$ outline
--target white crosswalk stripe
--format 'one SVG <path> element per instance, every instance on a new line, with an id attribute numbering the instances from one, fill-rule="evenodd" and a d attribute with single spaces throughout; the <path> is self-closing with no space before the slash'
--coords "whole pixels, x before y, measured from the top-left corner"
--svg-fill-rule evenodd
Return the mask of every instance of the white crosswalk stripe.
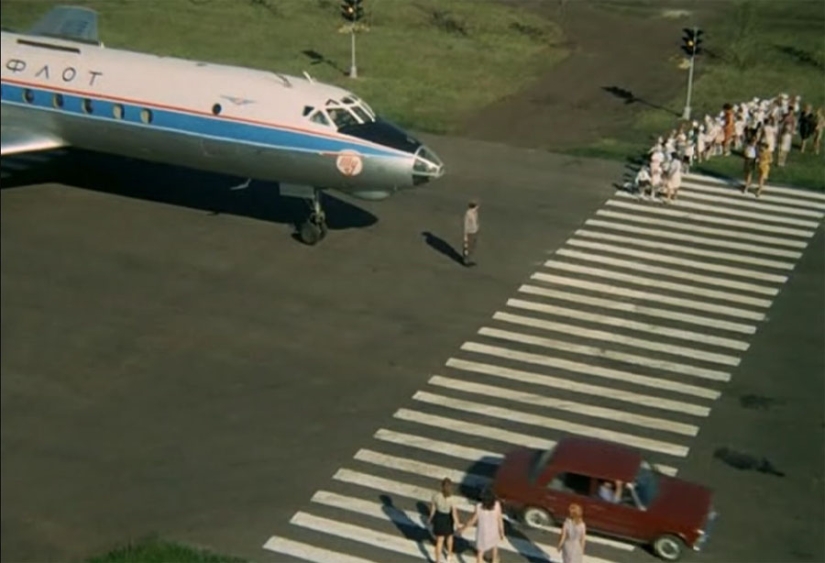
<path id="1" fill-rule="evenodd" d="M 606 419 L 644 427 L 662 430 L 695 437 L 698 433 L 698 426 L 679 423 L 660 418 L 633 414 L 621 410 L 605 408 L 567 400 L 562 400 L 529 393 L 514 391 L 505 388 L 462 381 L 440 376 L 434 376 L 429 380 L 430 384 L 469 393 L 474 393 L 496 398 L 505 399 L 526 404 L 546 407 L 574 413 L 580 415 Z"/>
<path id="2" fill-rule="evenodd" d="M 746 252 L 797 259 L 801 257 L 801 252 L 791 251 L 753 244 L 735 242 L 718 238 L 704 237 L 681 233 L 670 230 L 654 229 L 595 219 L 591 219 L 585 222 L 585 226 L 597 227 L 642 235 L 646 238 L 636 237 L 632 240 L 642 240 L 656 244 L 664 244 L 652 239 L 670 239 L 708 246 L 713 246 L 732 249 L 741 250 Z M 684 248 L 693 248 L 682 245 L 673 245 L 685 252 Z M 581 230 L 575 234 L 581 234 Z"/>
<path id="3" fill-rule="evenodd" d="M 805 241 L 755 234 L 755 233 L 708 227 L 685 221 L 675 221 L 653 217 L 642 214 L 625 213 L 602 209 L 596 212 L 597 216 L 619 219 L 636 223 L 666 227 L 676 231 L 687 230 L 693 233 L 699 233 L 727 238 L 746 240 L 766 244 L 803 249 L 809 244 Z M 807 236 L 808 232 L 802 235 Z"/>
<path id="4" fill-rule="evenodd" d="M 711 285 L 766 295 L 774 296 L 778 294 L 777 288 L 718 277 L 712 277 L 677 269 L 661 267 L 639 262 L 562 248 L 557 251 L 555 255 L 573 258 L 585 261 L 653 274 L 657 274 L 674 278 L 698 282 L 705 285 Z M 560 268 L 564 265 L 556 260 L 545 261 L 545 266 L 549 268 Z M 673 261 L 680 265 L 690 267 L 693 261 L 676 259 Z M 726 273 L 737 275 L 742 270 L 730 268 Z"/>
<path id="5" fill-rule="evenodd" d="M 723 217 L 703 215 L 668 207 L 656 207 L 627 201 L 611 200 L 605 203 L 610 206 L 642 213 L 648 213 L 677 218 L 687 221 L 694 221 L 742 228 L 757 231 L 788 235 L 805 238 L 812 237 L 815 232 L 749 221 L 731 219 Z"/>
<path id="6" fill-rule="evenodd" d="M 789 270 L 794 269 L 794 263 L 752 257 L 740 254 L 707 250 L 683 245 L 665 243 L 658 241 L 643 238 L 617 235 L 580 229 L 575 232 L 576 236 L 645 247 L 687 254 L 702 256 L 715 259 L 746 263 L 769 268 Z M 567 242 L 574 246 L 581 242 L 576 238 Z"/>
<path id="7" fill-rule="evenodd" d="M 770 211 L 779 211 L 787 215 L 811 217 L 818 219 L 823 219 L 823 213 L 793 207 L 770 204 L 760 198 L 759 202 L 747 199 L 724 197 L 688 191 L 682 193 L 680 189 L 679 197 L 685 197 L 702 201 L 708 201 L 720 203 L 725 203 L 736 207 L 753 208 Z"/>
<path id="8" fill-rule="evenodd" d="M 508 299 L 507 306 L 520 309 L 580 320 L 654 334 L 661 336 L 680 339 L 743 351 L 748 349 L 749 344 L 745 341 L 723 337 L 719 337 L 702 333 L 646 323 L 573 309 L 518 299 Z M 753 334 L 757 329 L 752 326 L 669 310 L 644 307 L 583 296 L 581 302 L 595 305 L 598 302 L 605 302 L 604 308 L 633 312 L 637 314 L 662 318 L 724 330 Z M 521 286 L 520 291 L 548 297 L 556 297 L 561 292 L 528 286 Z M 493 316 L 497 319 L 500 311 Z"/>
<path id="9" fill-rule="evenodd" d="M 696 203 L 679 199 L 670 204 L 675 209 L 684 209 L 704 211 L 725 215 L 754 219 L 765 222 L 799 226 L 814 229 L 818 227 L 818 222 L 769 214 L 747 211 L 726 207 Z M 615 196 L 625 199 L 637 199 L 637 197 L 625 192 L 617 192 Z"/>
<path id="10" fill-rule="evenodd" d="M 359 563 L 431 559 L 433 550 L 424 507 L 445 476 L 459 484 L 457 509 L 466 515 L 474 511 L 480 489 L 490 485 L 507 452 L 516 447 L 549 450 L 567 435 L 598 438 L 637 449 L 664 474 L 675 476 L 713 405 L 728 385 L 774 300 L 790 277 L 825 213 L 825 196 L 770 185 L 759 200 L 745 195 L 723 181 L 687 175 L 679 199 L 671 206 L 637 200 L 630 194 L 618 192 L 548 260 L 493 314 L 488 324 L 477 329 L 478 341 L 464 341 L 457 356 L 448 358 L 441 373 L 430 374 L 426 386 L 412 394 L 409 405 L 395 411 L 390 422 L 375 432 L 372 444 L 357 450 L 348 467 L 339 468 L 326 488 L 321 488 L 289 522 L 289 529 L 301 530 L 300 536 L 272 535 L 262 547 L 280 556 L 318 563 Z M 502 562 L 529 559 L 557 561 L 558 527 L 539 531 L 509 532 L 501 544 Z M 593 533 L 588 542 L 587 563 L 626 562 L 636 546 Z M 470 551 L 457 552 L 457 562 L 474 560 Z"/>
<path id="11" fill-rule="evenodd" d="M 663 343 L 646 339 L 632 337 L 605 331 L 588 329 L 568 324 L 549 321 L 507 313 L 499 312 L 494 314 L 494 319 L 521 325 L 559 332 L 579 337 L 618 343 L 624 345 L 709 361 L 729 365 L 738 365 L 740 360 L 737 356 L 708 352 L 682 346 Z"/>
<path id="12" fill-rule="evenodd" d="M 730 380 L 730 374 L 726 372 L 668 361 L 635 354 L 631 354 L 608 350 L 593 346 L 576 345 L 569 342 L 484 327 L 478 331 L 480 335 L 516 342 L 578 354 L 615 360 L 624 363 L 653 368 L 720 381 L 726 381 Z M 733 362 L 738 363 L 738 357 Z"/>
<path id="13" fill-rule="evenodd" d="M 691 193 L 696 191 L 714 194 L 721 194 L 731 197 L 744 198 L 746 197 L 751 198 L 756 197 L 750 194 L 742 194 L 740 190 L 729 187 L 713 186 L 687 180 L 683 181 L 680 193 Z M 781 203 L 797 207 L 825 210 L 825 203 L 819 203 L 812 200 L 808 200 L 797 197 L 787 197 L 774 195 L 770 195 L 771 192 L 766 191 L 759 198 L 760 201 Z"/>
<path id="14" fill-rule="evenodd" d="M 772 194 L 776 193 L 783 194 L 788 194 L 800 199 L 811 199 L 825 201 L 825 193 L 823 193 L 795 188 L 765 185 L 765 194 Z M 737 180 L 716 178 L 714 177 L 692 173 L 688 173 L 683 176 L 690 180 L 709 184 L 740 187 L 742 183 Z"/>
<path id="15" fill-rule="evenodd" d="M 567 240 L 569 246 L 584 248 L 639 258 L 644 260 L 661 262 L 683 266 L 694 269 L 718 272 L 739 277 L 745 277 L 782 284 L 787 280 L 787 276 L 772 274 L 741 268 L 705 263 L 700 261 L 667 255 L 660 255 L 652 252 L 633 249 L 615 245 L 577 239 Z M 600 261 L 606 263 L 626 262 L 621 260 L 599 256 L 595 257 L 591 254 L 563 248 L 555 254 L 570 256 L 586 260 Z M 698 279 L 706 283 L 712 283 L 698 276 L 688 278 L 684 272 L 675 273 L 671 271 L 667 274 L 676 277 L 684 277 L 688 279 Z M 654 270 L 654 273 L 662 273 L 664 269 Z M 726 285 L 716 281 L 712 284 Z M 640 267 L 637 269 L 650 269 L 648 268 Z"/>
<path id="16" fill-rule="evenodd" d="M 556 368 L 576 373 L 610 379 L 658 389 L 672 391 L 709 399 L 714 399 L 719 396 L 719 392 L 711 389 L 682 383 L 666 379 L 640 375 L 620 370 L 537 354 L 518 351 L 498 346 L 493 346 L 472 342 L 466 342 L 460 348 L 465 351 L 488 355 L 504 359 L 519 361 L 541 366 Z"/>
<path id="17" fill-rule="evenodd" d="M 532 275 L 530 279 L 552 284 L 557 284 L 627 298 L 659 302 L 680 307 L 690 308 L 753 320 L 764 320 L 764 313 L 679 297 L 674 297 L 658 293 L 644 291 L 587 280 L 537 272 Z M 641 285 L 657 285 L 663 289 L 667 289 L 692 293 L 690 286 L 676 285 L 663 282 L 656 283 L 652 280 L 635 276 L 618 275 L 619 280 Z M 573 267 L 571 270 L 575 273 L 590 273 L 597 276 L 603 274 L 608 277 L 605 270 L 581 269 Z M 695 291 L 696 294 L 713 298 L 723 299 L 727 295 L 735 297 L 742 297 L 734 294 L 723 294 Z M 768 306 L 765 300 L 750 298 L 743 298 L 746 303 L 764 307 Z"/>
<path id="18" fill-rule="evenodd" d="M 698 286 L 672 282 L 649 277 L 633 275 L 602 268 L 597 268 L 553 260 L 544 262 L 545 267 L 557 270 L 613 280 L 648 287 L 673 291 L 715 299 L 724 300 L 765 308 L 770 307 L 772 301 L 731 292 L 705 288 Z M 549 274 L 537 273 L 531 277 L 541 280 L 551 279 Z M 775 288 L 760 288 L 759 289 L 769 295 L 774 295 Z M 641 265 L 636 265 L 635 269 L 652 273 L 653 268 L 645 268 Z M 634 263 L 624 261 L 633 267 Z M 749 289 L 757 289 L 751 285 Z M 740 285 L 732 281 L 731 284 Z M 660 273 L 665 269 L 659 269 Z"/>
<path id="19" fill-rule="evenodd" d="M 508 379 L 519 382 L 549 387 L 575 393 L 586 394 L 639 405 L 651 408 L 655 408 L 699 416 L 708 416 L 710 411 L 708 407 L 667 399 L 662 397 L 629 392 L 614 388 L 599 386 L 576 382 L 568 378 L 561 378 L 548 375 L 502 367 L 497 365 L 451 358 L 446 365 L 451 368 Z"/>

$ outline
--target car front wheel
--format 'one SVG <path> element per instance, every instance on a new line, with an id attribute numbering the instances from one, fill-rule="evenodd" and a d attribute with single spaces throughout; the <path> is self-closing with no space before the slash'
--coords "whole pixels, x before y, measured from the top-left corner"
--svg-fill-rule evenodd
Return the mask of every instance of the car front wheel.
<path id="1" fill-rule="evenodd" d="M 680 559 L 684 550 L 684 544 L 680 538 L 672 535 L 662 535 L 655 540 L 652 547 L 655 554 L 660 558 L 666 561 L 674 562 Z"/>
<path id="2" fill-rule="evenodd" d="M 547 527 L 551 525 L 553 521 L 551 515 L 546 511 L 540 508 L 530 507 L 523 512 L 523 520 L 528 527 L 538 529 Z"/>

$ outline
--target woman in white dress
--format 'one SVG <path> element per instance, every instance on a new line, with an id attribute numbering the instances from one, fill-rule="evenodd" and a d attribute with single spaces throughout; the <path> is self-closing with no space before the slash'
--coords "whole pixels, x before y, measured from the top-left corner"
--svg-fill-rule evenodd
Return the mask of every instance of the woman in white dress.
<path id="1" fill-rule="evenodd" d="M 773 156 L 776 150 L 778 133 L 778 128 L 773 117 L 771 115 L 766 122 L 763 128 L 763 140 L 767 145 L 766 151 L 771 155 L 771 164 L 773 161 Z"/>
<path id="2" fill-rule="evenodd" d="M 503 517 L 501 505 L 491 490 L 487 488 L 481 493 L 481 501 L 476 507 L 476 511 L 460 530 L 477 524 L 476 531 L 476 539 L 477 563 L 483 563 L 486 553 L 491 550 L 493 563 L 498 563 L 498 544 L 504 537 Z"/>
<path id="3" fill-rule="evenodd" d="M 787 157 L 792 148 L 793 128 L 785 123 L 781 134 L 778 158 L 778 166 L 783 167 L 785 166 Z"/>
<path id="4" fill-rule="evenodd" d="M 558 548 L 561 553 L 563 563 L 583 563 L 586 540 L 586 526 L 583 520 L 583 512 L 581 506 L 577 504 L 571 504 L 569 508 L 569 516 L 564 522 Z"/>
<path id="5" fill-rule="evenodd" d="M 679 189 L 681 185 L 681 179 L 682 172 L 681 167 L 681 163 L 678 158 L 673 158 L 669 164 L 666 176 L 666 197 L 665 202 L 669 203 L 676 198 Z"/>

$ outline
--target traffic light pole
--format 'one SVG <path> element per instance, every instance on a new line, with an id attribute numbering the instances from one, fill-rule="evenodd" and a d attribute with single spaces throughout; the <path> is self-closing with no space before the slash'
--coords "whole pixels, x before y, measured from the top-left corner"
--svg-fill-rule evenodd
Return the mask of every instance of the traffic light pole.
<path id="1" fill-rule="evenodd" d="M 357 78 L 356 53 L 356 39 L 355 26 L 353 23 L 351 30 L 351 65 L 349 77 L 353 78 Z"/>
<path id="2" fill-rule="evenodd" d="M 685 120 L 690 120 L 691 116 L 691 103 L 693 80 L 696 50 L 696 39 L 694 39 L 693 48 L 690 58 L 688 84 L 686 104 L 684 109 L 682 118 Z M 694 27 L 694 38 L 697 37 L 698 28 Z"/>

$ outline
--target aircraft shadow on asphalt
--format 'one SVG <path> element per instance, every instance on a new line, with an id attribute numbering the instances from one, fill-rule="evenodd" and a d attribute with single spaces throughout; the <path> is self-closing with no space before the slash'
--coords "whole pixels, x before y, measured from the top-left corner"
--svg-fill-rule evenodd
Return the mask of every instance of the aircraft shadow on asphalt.
<path id="1" fill-rule="evenodd" d="M 760 458 L 746 453 L 736 451 L 726 447 L 722 447 L 714 450 L 713 457 L 721 461 L 727 465 L 735 469 L 745 471 L 754 471 L 760 473 L 772 475 L 779 477 L 784 477 L 785 473 L 779 470 L 767 459 L 763 457 Z"/>
<path id="2" fill-rule="evenodd" d="M 455 248 L 443 239 L 427 231 L 421 233 L 425 240 L 425 243 L 434 250 L 445 256 L 451 260 L 459 264 L 463 264 L 464 263 L 462 254 L 458 252 Z"/>
<path id="3" fill-rule="evenodd" d="M 2 161 L 2 190 L 46 183 L 54 183 L 137 199 L 168 204 L 206 211 L 213 215 L 229 214 L 289 225 L 294 228 L 307 217 L 309 209 L 308 201 L 280 196 L 276 183 L 254 181 L 245 189 L 233 189 L 243 184 L 247 179 L 232 176 L 199 171 L 181 167 L 73 149 L 51 155 L 44 153 L 6 157 Z M 338 230 L 368 227 L 378 222 L 377 217 L 371 213 L 325 192 L 323 202 L 329 229 Z"/>
<path id="4" fill-rule="evenodd" d="M 602 90 L 624 101 L 626 105 L 637 103 L 643 105 L 666 112 L 675 116 L 679 116 L 680 114 L 672 109 L 652 103 L 642 98 L 636 96 L 632 91 L 615 86 L 604 86 Z"/>

